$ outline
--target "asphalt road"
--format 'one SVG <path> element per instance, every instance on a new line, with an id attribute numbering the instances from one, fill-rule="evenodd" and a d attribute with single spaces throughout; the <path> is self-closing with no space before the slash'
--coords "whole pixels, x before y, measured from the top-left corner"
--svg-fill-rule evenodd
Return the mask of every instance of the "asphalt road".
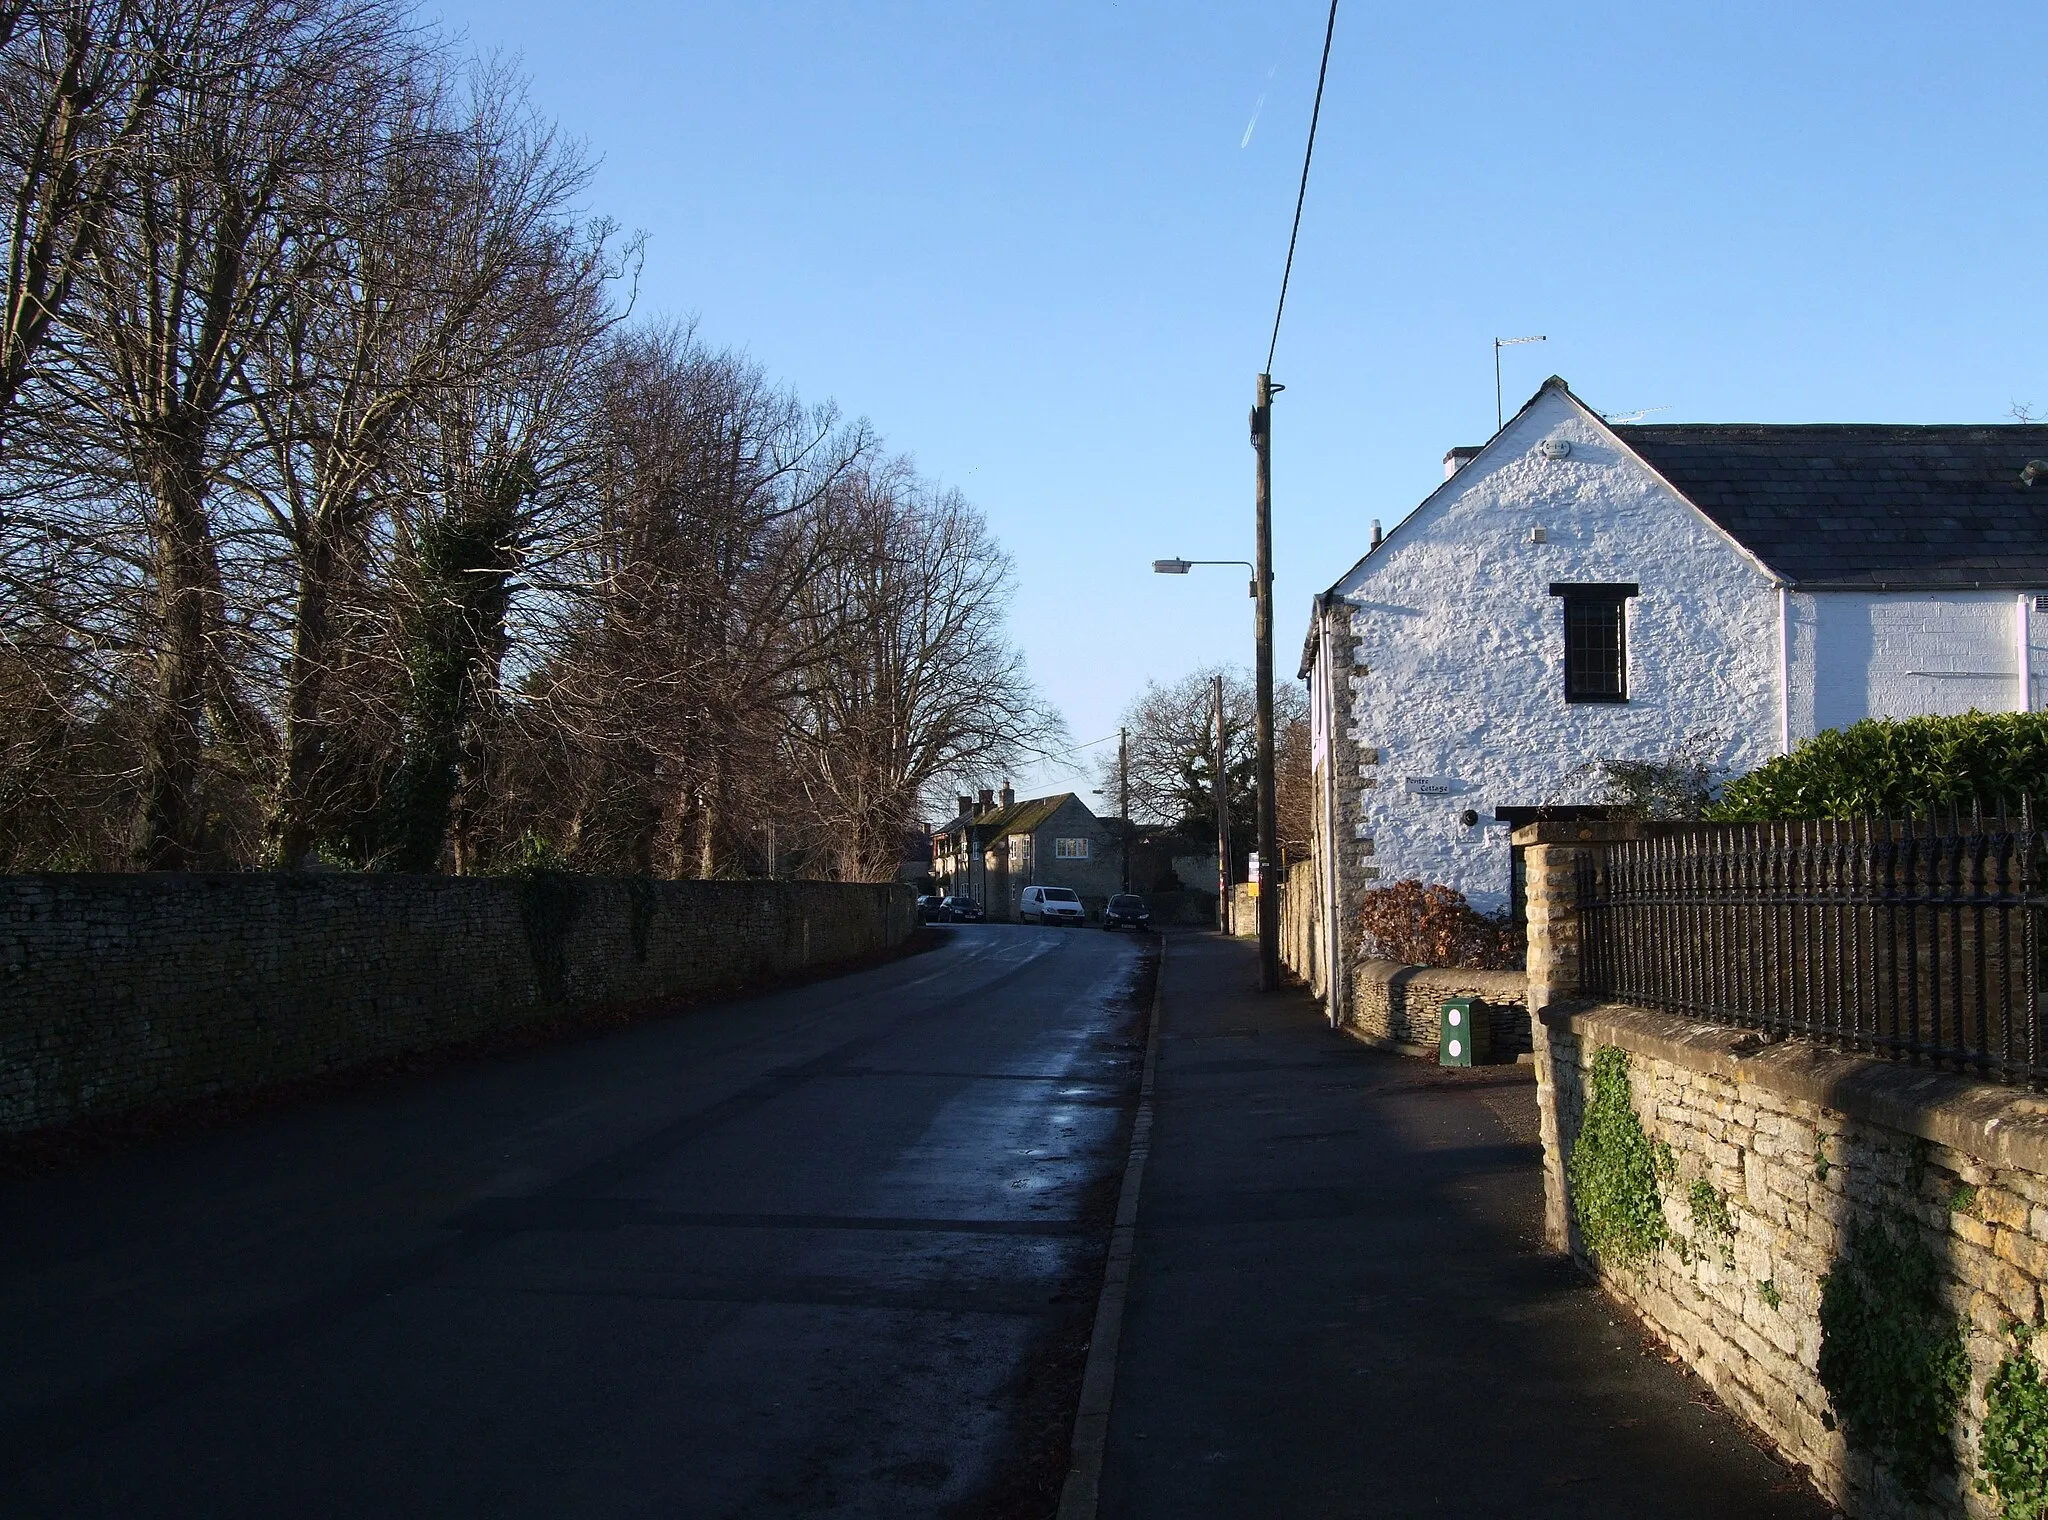
<path id="1" fill-rule="evenodd" d="M 0 1509 L 12 1516 L 886 1516 L 1001 1512 L 1032 1442 L 1064 1444 L 1069 1409 L 1044 1385 L 1049 1339 L 1091 1316 L 1140 1055 L 1131 1002 L 1141 974 L 1139 943 L 1097 932 L 961 925 L 940 949 L 872 971 L 473 1065 L 0 1189 Z"/>

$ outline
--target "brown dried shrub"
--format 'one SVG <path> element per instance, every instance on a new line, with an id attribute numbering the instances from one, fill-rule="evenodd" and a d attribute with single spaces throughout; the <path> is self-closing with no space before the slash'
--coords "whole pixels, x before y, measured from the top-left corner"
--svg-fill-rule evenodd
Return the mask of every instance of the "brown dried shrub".
<path id="1" fill-rule="evenodd" d="M 1463 894 L 1448 886 L 1409 879 L 1367 891 L 1357 917 L 1367 954 L 1412 965 L 1474 969 L 1519 969 L 1523 963 L 1522 931 L 1507 912 L 1489 916 L 1473 908 Z"/>

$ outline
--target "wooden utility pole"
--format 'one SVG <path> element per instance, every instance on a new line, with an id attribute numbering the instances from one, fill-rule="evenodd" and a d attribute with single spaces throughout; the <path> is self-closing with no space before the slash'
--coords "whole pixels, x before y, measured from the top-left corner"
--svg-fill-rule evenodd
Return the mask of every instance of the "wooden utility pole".
<path id="1" fill-rule="evenodd" d="M 1256 454 L 1256 561 L 1254 587 L 1256 596 L 1257 792 L 1257 831 L 1260 871 L 1257 893 L 1261 989 L 1272 992 L 1280 987 L 1279 931 L 1280 879 L 1277 839 L 1273 673 L 1270 473 L 1271 397 L 1285 387 L 1273 385 L 1268 373 L 1257 376 L 1251 421 L 1252 441 Z"/>
<path id="2" fill-rule="evenodd" d="M 1130 842 L 1131 826 L 1129 804 L 1128 763 L 1128 728 L 1119 728 L 1119 784 L 1120 792 L 1119 809 L 1121 849 L 1120 873 L 1121 890 L 1127 893 L 1131 890 Z"/>
<path id="3" fill-rule="evenodd" d="M 1218 835 L 1219 885 L 1218 928 L 1227 935 L 1232 929 L 1230 895 L 1232 883 L 1231 870 L 1231 829 L 1228 792 L 1226 731 L 1223 700 L 1223 678 L 1220 673 L 1214 677 L 1215 743 L 1213 780 Z"/>

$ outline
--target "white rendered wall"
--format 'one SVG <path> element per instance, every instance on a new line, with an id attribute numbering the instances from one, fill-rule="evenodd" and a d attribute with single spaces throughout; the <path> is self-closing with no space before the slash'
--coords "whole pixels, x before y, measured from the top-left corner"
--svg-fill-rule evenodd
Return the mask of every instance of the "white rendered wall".
<path id="1" fill-rule="evenodd" d="M 1597 800 L 1599 784 L 1586 765 L 1601 758 L 1664 759 L 1690 738 L 1726 771 L 1746 771 L 1777 753 L 1779 728 L 1778 594 L 1771 576 L 1558 390 L 1544 391 L 1487 451 L 1440 489 L 1334 590 L 1348 601 L 1358 664 L 1350 673 L 1349 715 L 1336 737 L 1340 759 L 1348 741 L 1355 764 L 1379 749 L 1353 839 L 1338 841 L 1384 884 L 1407 877 L 1451 884 L 1485 909 L 1504 905 L 1511 889 L 1507 828 L 1491 817 L 1495 808 Z M 1638 583 L 1641 593 L 1627 604 L 1628 703 L 1574 705 L 1563 700 L 1563 606 L 1548 593 L 1551 582 Z M 1566 458 L 1544 458 L 1546 440 L 1569 442 Z M 1411 780 L 1448 787 L 1448 795 L 1420 795 Z M 1467 808 L 1481 815 L 1476 828 L 1459 821 Z"/>
<path id="2" fill-rule="evenodd" d="M 1794 740 L 1868 718 L 2039 709 L 2043 675 L 2048 672 L 2048 615 L 2030 615 L 2022 597 L 2010 591 L 1793 594 L 1791 598 L 1793 669 L 1791 715 Z M 2026 632 L 2035 701 L 2022 700 L 2019 642 Z"/>

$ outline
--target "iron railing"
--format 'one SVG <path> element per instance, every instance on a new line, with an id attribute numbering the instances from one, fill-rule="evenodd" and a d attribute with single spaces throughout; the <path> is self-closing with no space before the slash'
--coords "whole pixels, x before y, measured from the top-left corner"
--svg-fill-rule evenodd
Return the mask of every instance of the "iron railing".
<path id="1" fill-rule="evenodd" d="M 1582 990 L 1605 998 L 1772 1033 L 1811 1037 L 1847 1049 L 1918 1061 L 2038 1087 L 2048 1078 L 2040 1039 L 2045 844 L 2029 802 L 2019 812 L 1895 820 L 1685 827 L 1589 852 L 1578 865 Z"/>

